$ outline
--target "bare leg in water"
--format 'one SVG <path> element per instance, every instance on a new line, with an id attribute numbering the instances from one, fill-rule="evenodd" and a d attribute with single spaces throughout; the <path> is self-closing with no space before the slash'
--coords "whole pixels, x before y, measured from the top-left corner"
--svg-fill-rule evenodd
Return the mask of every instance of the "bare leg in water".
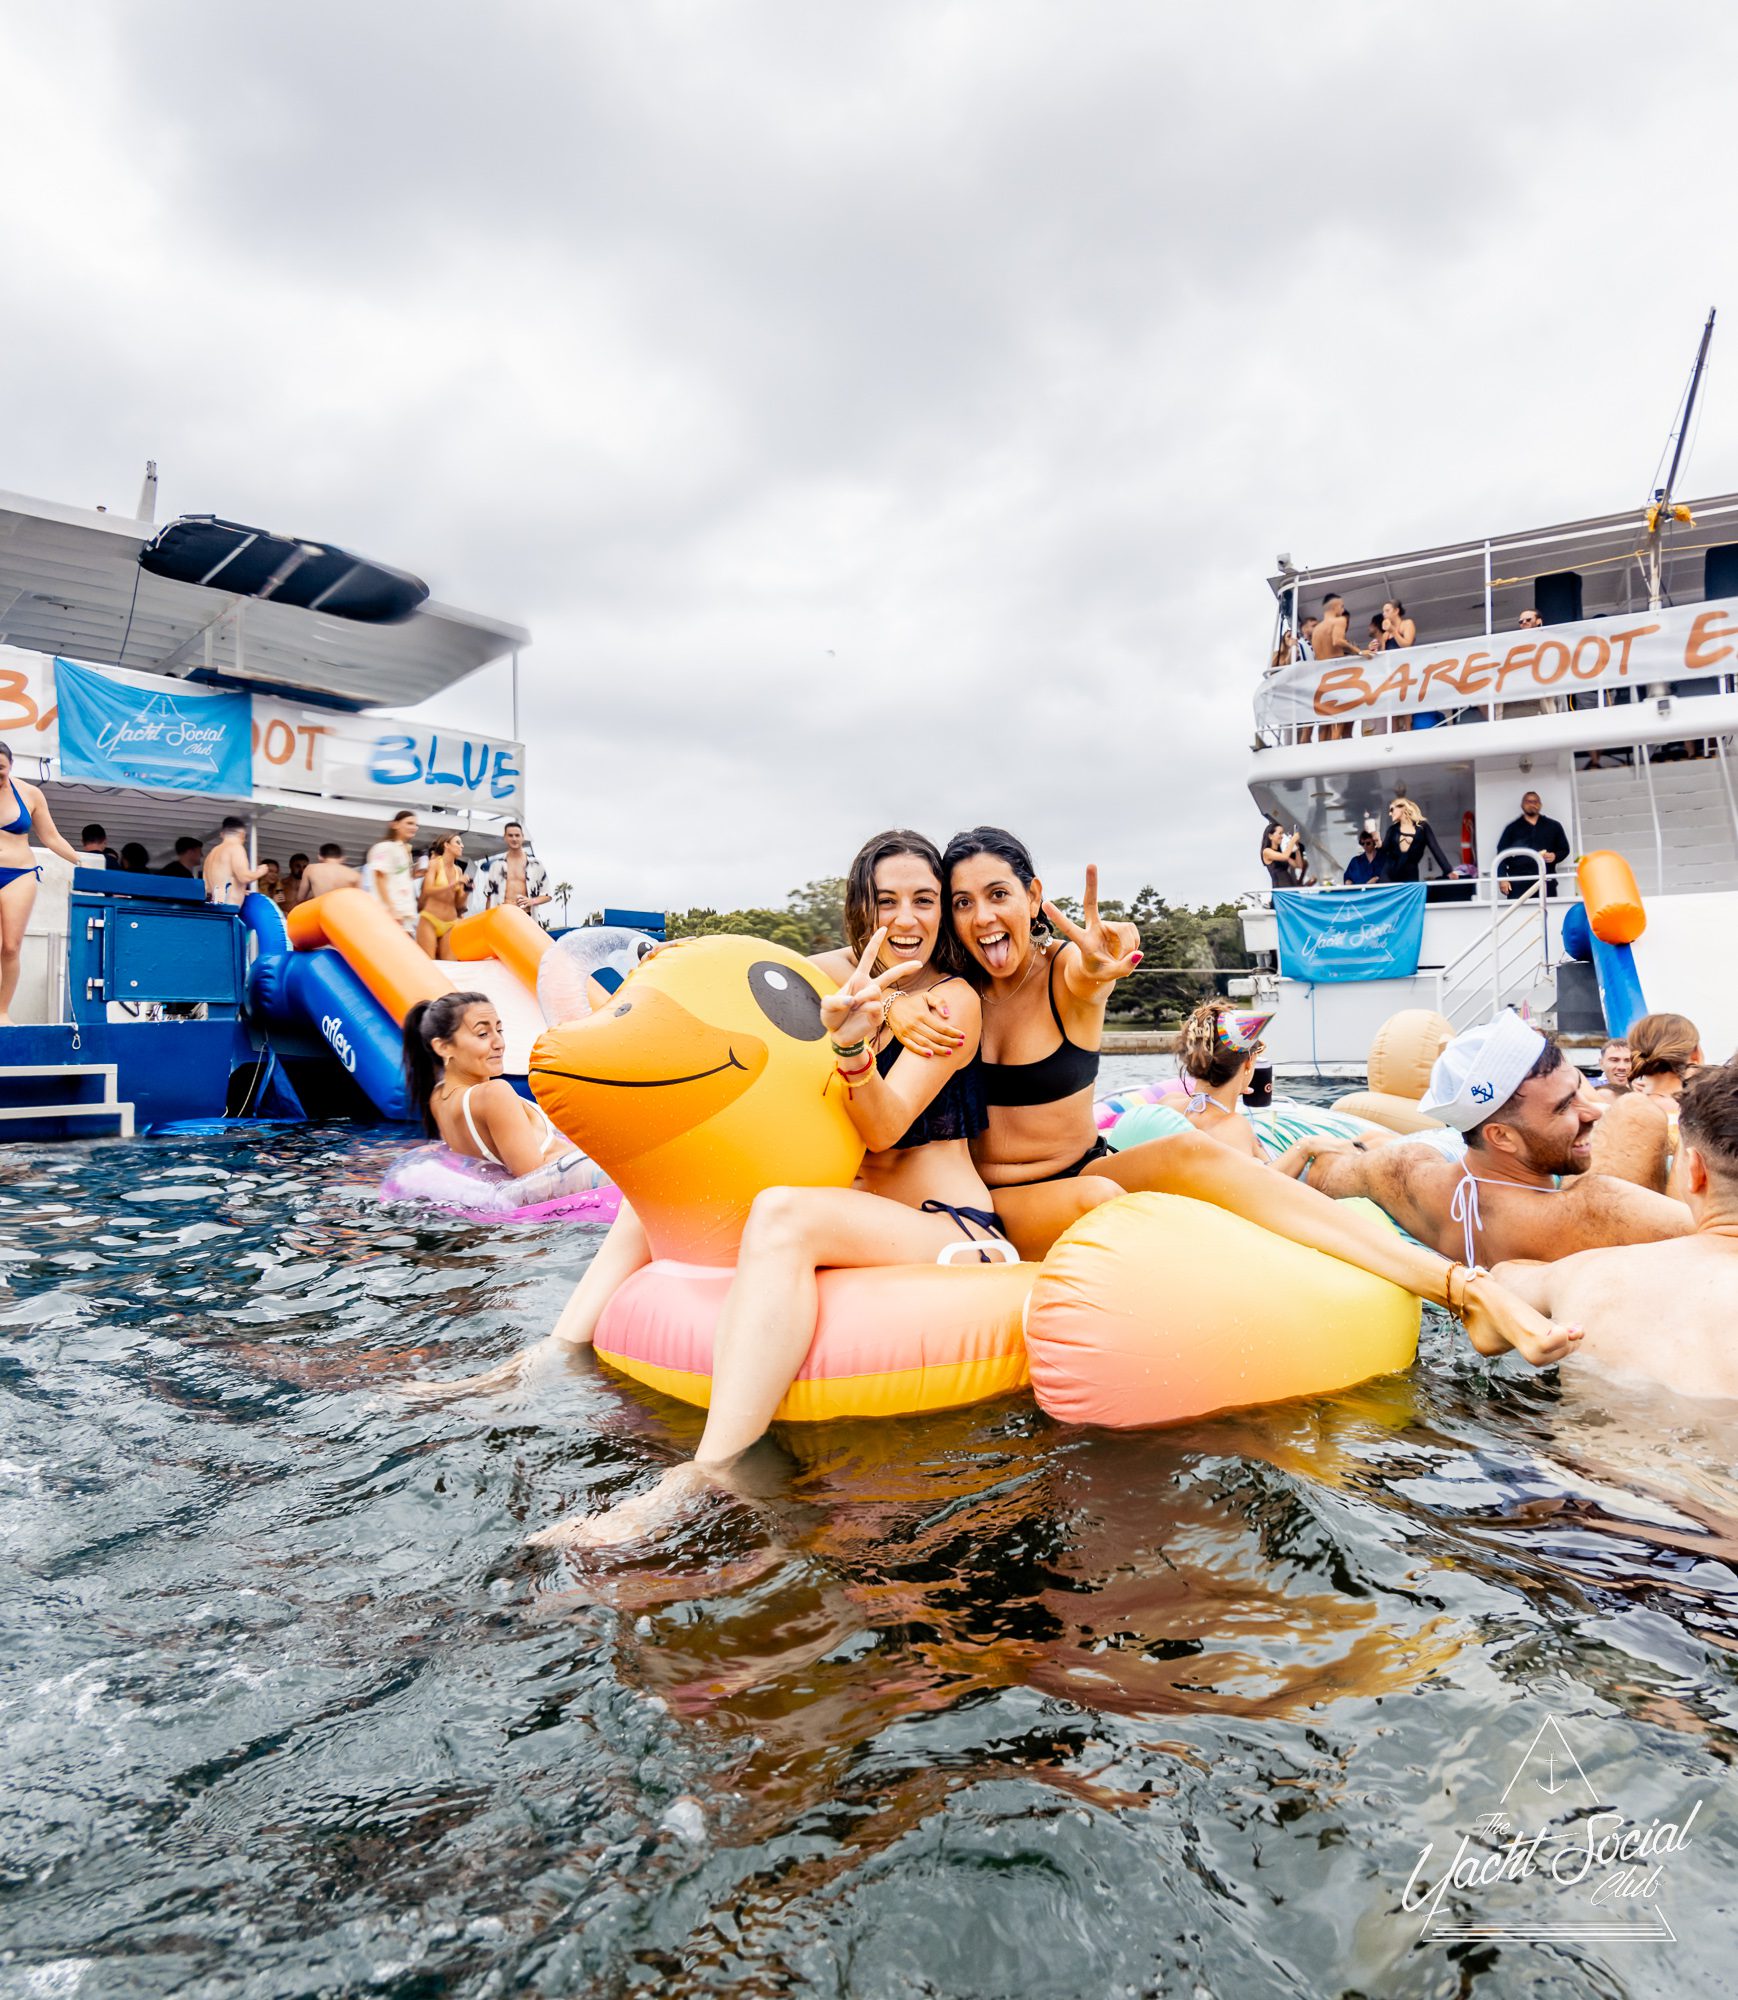
<path id="1" fill-rule="evenodd" d="M 851 1189 L 774 1188 L 757 1196 L 743 1235 L 736 1275 L 714 1333 L 711 1403 L 694 1460 L 671 1469 L 652 1489 L 598 1516 L 574 1516 L 528 1538 L 537 1546 L 606 1545 L 640 1537 L 674 1512 L 686 1497 L 711 1484 L 726 1484 L 729 1467 L 762 1436 L 803 1364 L 815 1333 L 818 1308 L 817 1269 L 933 1262 L 945 1247 L 961 1242 L 960 1229 L 946 1216 L 929 1215 L 886 1198 Z"/>
<path id="2" fill-rule="evenodd" d="M 611 1298 L 625 1281 L 652 1259 L 643 1226 L 626 1203 L 570 1296 L 549 1335 L 482 1374 L 450 1380 L 409 1382 L 397 1386 L 395 1393 L 410 1401 L 437 1401 L 464 1395 L 482 1394 L 513 1386 L 530 1370 L 543 1362 L 590 1344 L 598 1321 Z"/>

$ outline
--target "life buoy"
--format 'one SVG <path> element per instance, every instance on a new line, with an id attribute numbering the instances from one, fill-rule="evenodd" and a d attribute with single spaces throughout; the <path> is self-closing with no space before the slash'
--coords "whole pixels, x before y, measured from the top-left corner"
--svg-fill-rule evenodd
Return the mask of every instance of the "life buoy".
<path id="1" fill-rule="evenodd" d="M 1469 810 L 1463 813 L 1461 828 L 1461 859 L 1464 864 L 1473 865 L 1476 860 L 1475 837 L 1475 814 Z"/>

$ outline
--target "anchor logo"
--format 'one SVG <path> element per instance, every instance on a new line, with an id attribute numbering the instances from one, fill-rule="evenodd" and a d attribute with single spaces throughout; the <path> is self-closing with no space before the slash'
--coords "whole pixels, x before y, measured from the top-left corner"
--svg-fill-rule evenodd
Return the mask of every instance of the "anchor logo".
<path id="1" fill-rule="evenodd" d="M 1494 1096 L 1494 1085 L 1488 1082 L 1471 1084 L 1469 1093 L 1475 1102 L 1481 1105 L 1488 1104 Z"/>

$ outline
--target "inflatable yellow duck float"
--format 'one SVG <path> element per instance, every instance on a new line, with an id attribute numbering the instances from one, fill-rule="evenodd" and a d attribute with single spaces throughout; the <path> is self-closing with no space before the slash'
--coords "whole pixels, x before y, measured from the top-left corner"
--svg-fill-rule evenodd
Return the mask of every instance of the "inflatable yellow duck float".
<path id="1" fill-rule="evenodd" d="M 783 1420 L 886 1415 L 956 1406 L 1034 1385 L 1045 1408 L 1065 1421 L 1146 1425 L 1294 1395 L 1324 1393 L 1411 1363 L 1420 1313 L 1412 1294 L 1196 1200 L 1148 1193 L 1107 1203 L 1075 1223 L 1041 1265 L 972 1263 L 822 1271 L 818 1329 L 802 1371 L 776 1415 Z M 592 1015 L 547 1030 L 531 1053 L 531 1088 L 554 1124 L 609 1172 L 643 1223 L 655 1258 L 612 1298 L 594 1335 L 597 1354 L 635 1379 L 696 1405 L 709 1401 L 712 1335 L 753 1198 L 768 1185 L 850 1186 L 864 1149 L 845 1107 L 819 1005 L 831 984 L 800 956 L 761 940 L 723 936 L 667 944 L 643 960 Z"/>

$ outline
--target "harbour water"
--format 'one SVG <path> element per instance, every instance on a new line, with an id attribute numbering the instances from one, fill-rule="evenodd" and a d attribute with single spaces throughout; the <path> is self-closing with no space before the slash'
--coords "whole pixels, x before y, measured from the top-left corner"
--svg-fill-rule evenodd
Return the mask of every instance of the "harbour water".
<path id="1" fill-rule="evenodd" d="M 1158 1434 L 1067 1434 L 1021 1399 L 899 1424 L 793 1428 L 757 1454 L 754 1501 L 709 1507 L 654 1554 L 587 1570 L 522 1548 L 531 1528 L 631 1489 L 697 1434 L 697 1418 L 583 1363 L 491 1401 L 406 1408 L 383 1385 L 492 1361 L 546 1327 L 598 1238 L 581 1228 L 500 1229 L 378 1205 L 372 1190 L 403 1139 L 292 1128 L 0 1154 L 4 1740 L 0 1995 L 881 1995 L 1714 1993 L 1728 1990 L 1738 1838 L 1729 1774 L 1737 1742 L 1738 1518 L 1732 1422 L 1480 1360 L 1433 1314 L 1411 1377 Z M 1531 1880 L 1446 1897 L 1457 1935 L 1407 1907 L 1488 1814 L 1525 1829 L 1560 1811 L 1567 1755 L 1606 1808 L 1641 1826 L 1699 1811 L 1647 1894 Z M 1121 1062 L 1107 1088 L 1164 1066 Z"/>

